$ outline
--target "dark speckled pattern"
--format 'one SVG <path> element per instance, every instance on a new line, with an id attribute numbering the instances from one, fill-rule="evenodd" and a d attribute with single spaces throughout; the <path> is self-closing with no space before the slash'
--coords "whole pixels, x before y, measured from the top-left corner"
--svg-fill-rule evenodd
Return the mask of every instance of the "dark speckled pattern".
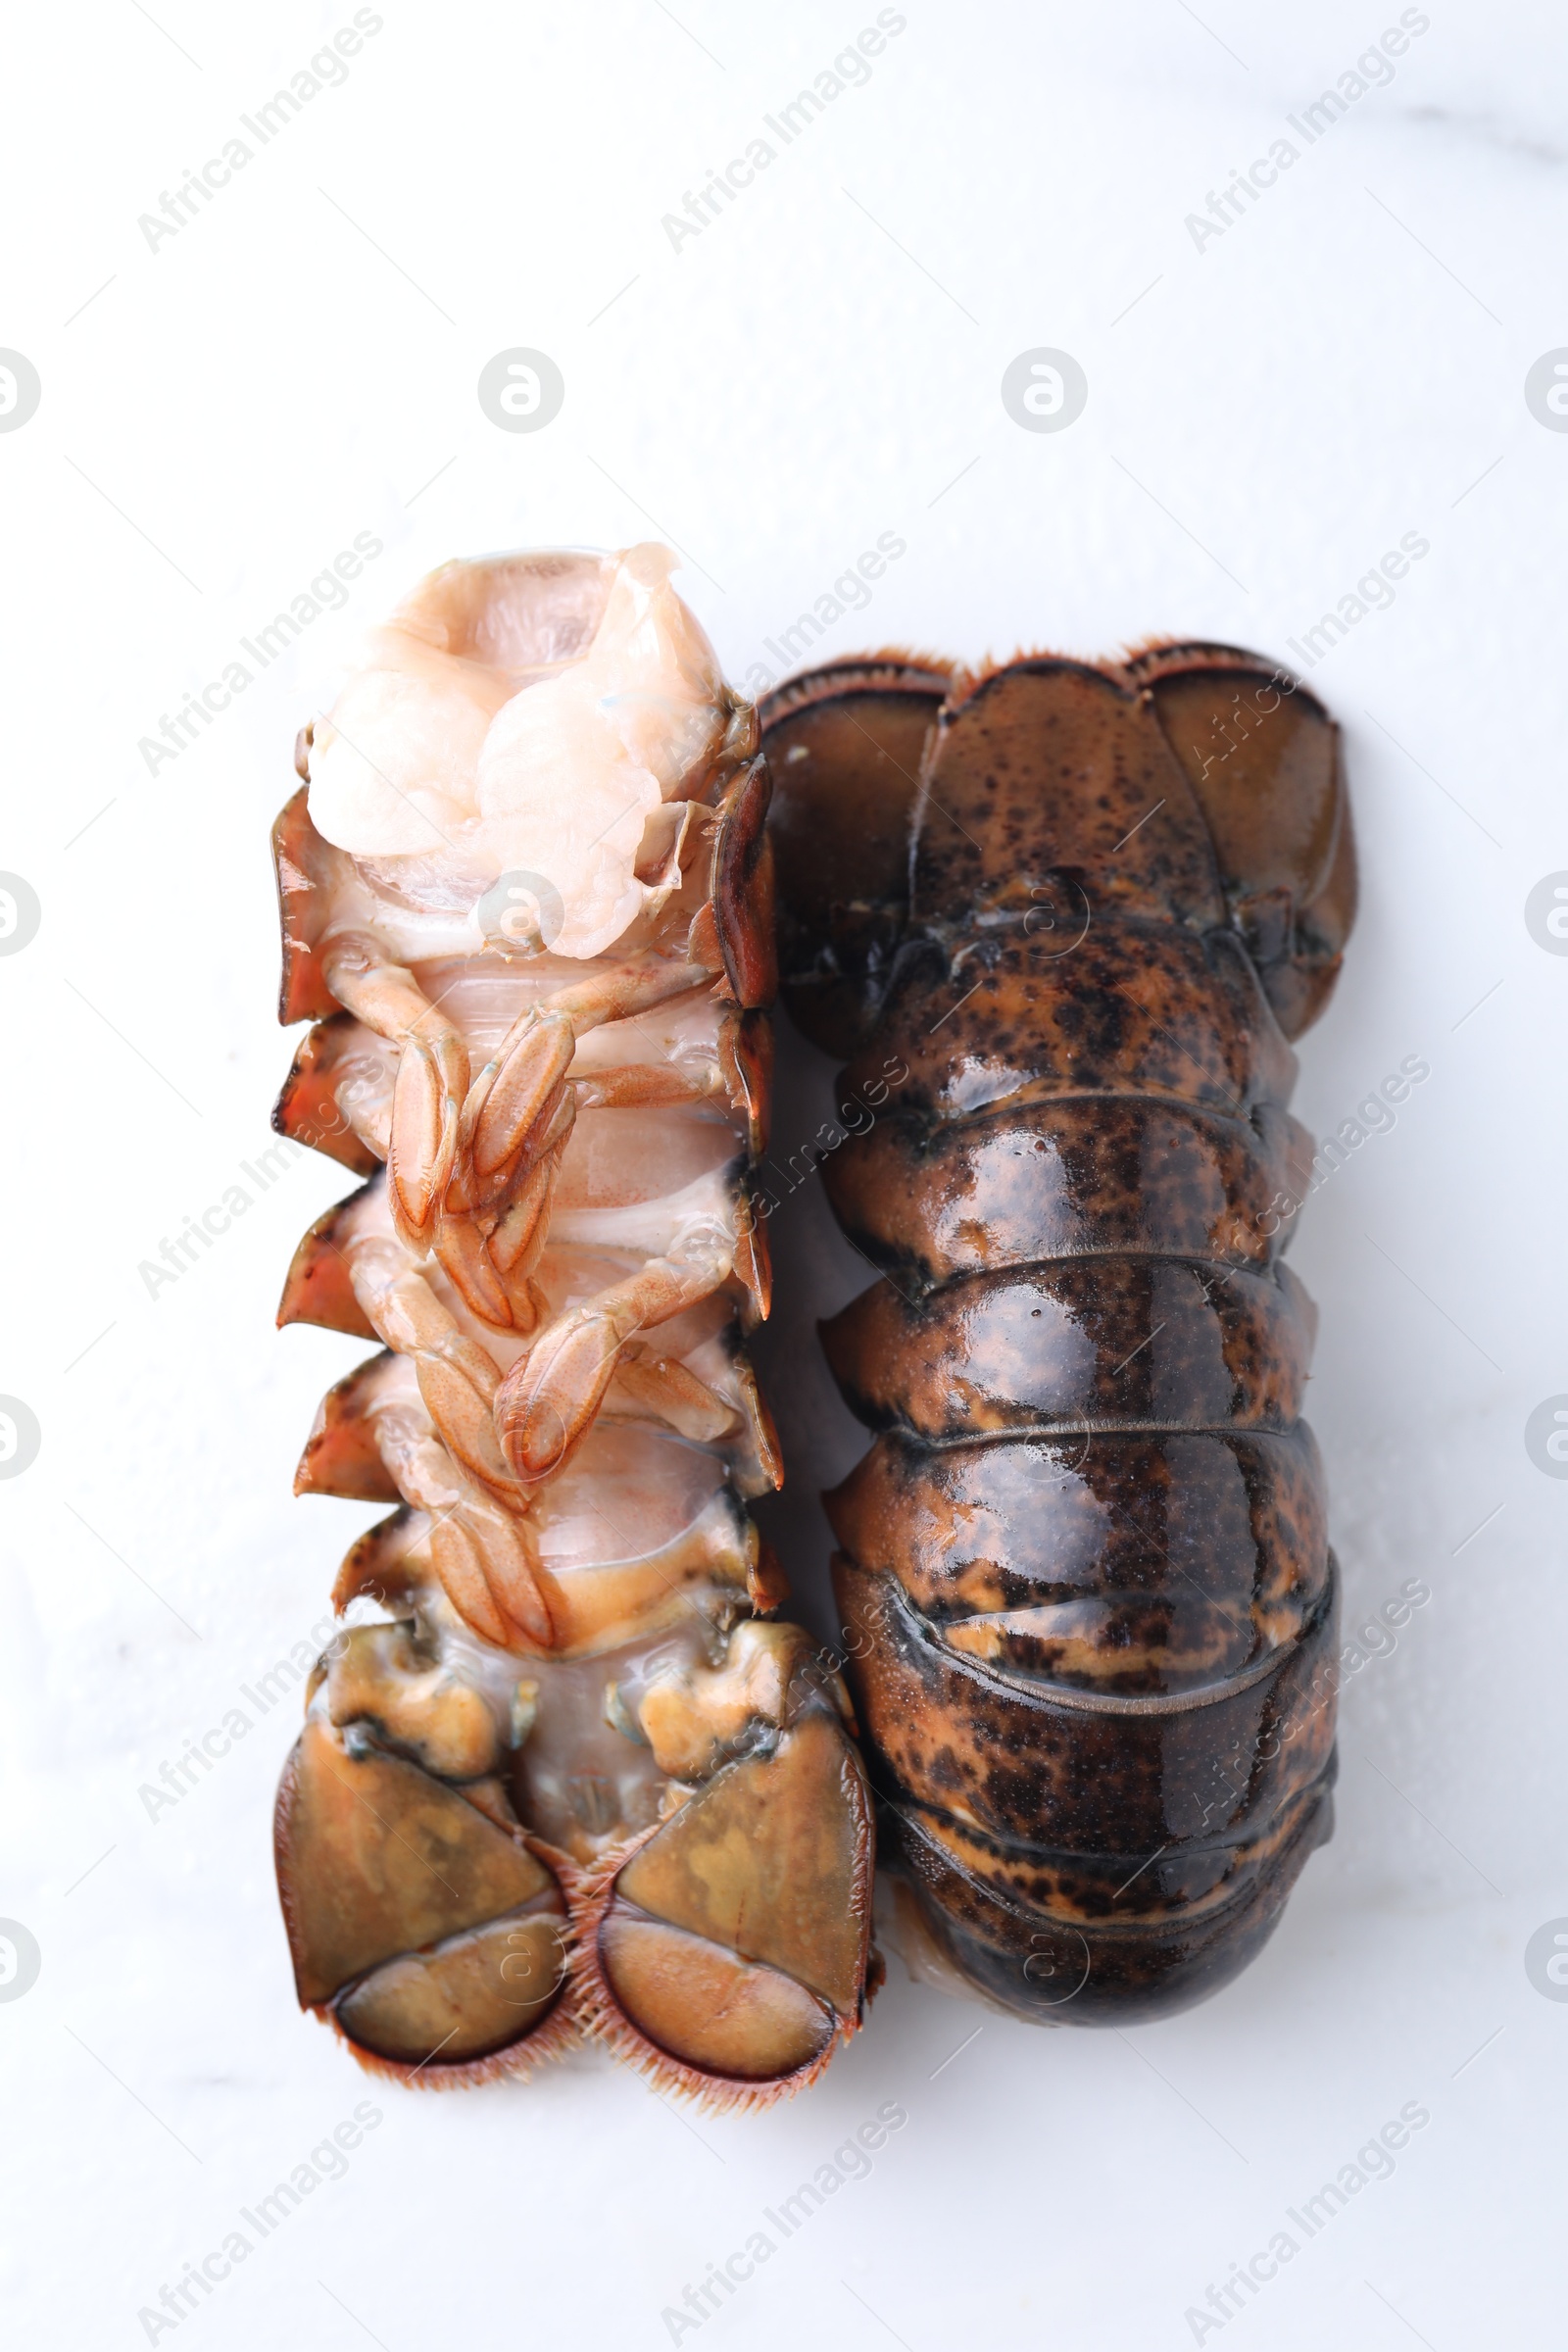
<path id="1" fill-rule="evenodd" d="M 813 1036 L 851 1054 L 846 1088 L 903 1069 L 876 1123 L 836 1152 L 823 1175 L 846 1233 L 885 1275 L 823 1329 L 834 1377 L 876 1442 L 828 1502 L 849 1670 L 881 1807 L 883 1847 L 945 1959 L 995 2001 L 1044 2022 L 1119 2023 L 1179 2009 L 1230 1980 L 1269 1934 L 1303 1860 L 1331 1828 L 1338 1603 L 1317 1449 L 1299 1416 L 1316 1314 L 1279 1255 L 1278 1193 L 1304 1194 L 1312 1145 L 1288 1112 L 1296 1035 L 1327 999 L 1354 905 L 1354 866 L 1334 727 L 1312 699 L 1242 654 L 1198 646 L 1149 654 L 1123 669 L 1030 657 L 939 706 L 928 666 L 902 691 L 891 668 L 847 663 L 784 690 L 762 719 L 801 883 L 783 901 L 786 999 Z M 811 822 L 833 845 L 814 872 L 804 853 Z M 855 853 L 861 794 L 870 812 L 863 868 Z"/>
<path id="2" fill-rule="evenodd" d="M 1145 919 L 1102 917 L 1079 937 L 1084 913 L 1071 895 L 1058 889 L 1047 930 L 1044 900 L 1023 916 L 1032 928 L 978 942 L 968 956 L 905 962 L 881 1009 L 874 1051 L 853 1060 L 844 1077 L 849 1088 L 880 1075 L 888 1055 L 903 1058 L 910 1074 L 899 1087 L 900 1107 L 924 1117 L 960 1118 L 1003 1102 L 1016 1105 L 1054 1096 L 1138 1092 L 1244 1120 L 1258 1103 L 1285 1103 L 1293 1088 L 1297 1066 L 1240 939 L 1228 931 L 1194 933 Z"/>
<path id="3" fill-rule="evenodd" d="M 1285 1267 L 1262 1276 L 1158 1257 L 1073 1257 L 947 1283 L 916 1303 L 888 1283 L 876 1284 L 822 1329 L 830 1365 L 851 1407 L 872 1428 L 898 1426 L 936 1441 L 1055 1427 L 1090 1430 L 1125 1426 L 1290 1430 L 1298 1416 L 1310 1348 L 1312 1312 L 1299 1285 Z"/>
<path id="4" fill-rule="evenodd" d="M 1250 1121 L 1223 1119 L 1148 1098 L 1119 1096 L 1045 1102 L 923 1127 L 900 1114 L 885 1118 L 828 1162 L 823 1175 L 835 1212 L 853 1241 L 873 1261 L 918 1285 L 1053 1256 L 1147 1253 L 1195 1258 L 1220 1268 L 1265 1265 L 1278 1251 L 1285 1223 L 1271 1208 L 1280 1190 L 1305 1191 L 1311 1143 L 1286 1111 L 1260 1104 Z"/>

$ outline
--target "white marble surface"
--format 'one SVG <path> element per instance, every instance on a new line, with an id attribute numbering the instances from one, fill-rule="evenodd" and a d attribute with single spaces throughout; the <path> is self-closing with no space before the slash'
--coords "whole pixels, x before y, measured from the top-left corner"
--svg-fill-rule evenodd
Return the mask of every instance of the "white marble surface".
<path id="1" fill-rule="evenodd" d="M 254 1163 L 289 1047 L 270 1022 L 276 948 L 266 840 L 293 742 L 359 626 L 443 556 L 508 544 L 675 538 L 692 558 L 682 581 L 737 675 L 882 532 L 907 550 L 824 643 L 1100 649 L 1168 630 L 1247 641 L 1278 658 L 1406 531 L 1431 551 L 1311 675 L 1347 725 L 1365 895 L 1339 998 L 1304 1047 L 1299 1113 L 1326 1134 L 1406 1054 L 1432 1077 L 1309 1205 L 1295 1259 L 1323 1310 L 1313 1398 L 1353 1614 L 1420 1576 L 1433 1598 L 1344 1694 L 1340 1824 L 1260 1963 L 1209 2006 L 1128 2035 L 1033 2032 L 893 1981 L 858 2042 L 811 2096 L 762 2119 L 690 2119 L 591 2057 L 531 2087 L 434 2101 L 371 2089 L 383 2119 L 349 2162 L 171 2333 L 198 2348 L 736 2344 L 1144 2352 L 1201 2341 L 1378 2352 L 1555 2341 L 1568 2012 L 1526 1980 L 1527 1939 L 1568 1908 L 1561 1701 L 1567 1493 L 1526 1455 L 1526 1417 L 1568 1384 L 1562 1235 L 1564 961 L 1527 933 L 1526 895 L 1568 861 L 1562 749 L 1563 520 L 1568 442 L 1526 410 L 1526 370 L 1568 337 L 1562 27 L 1544 0 L 1431 6 L 1429 29 L 1222 237 L 1198 247 L 1183 221 L 1400 18 L 1397 7 L 1129 0 L 1116 7 L 911 5 L 883 54 L 699 236 L 673 249 L 660 220 L 876 19 L 869 4 L 389 7 L 350 66 L 155 250 L 137 223 L 352 18 L 349 5 L 252 12 L 97 4 L 10 26 L 9 265 L 0 337 L 40 370 L 38 414 L 0 441 L 8 802 L 0 862 L 39 895 L 37 938 L 2 962 L 11 1247 L 0 1387 L 37 1414 L 42 1450 L 1 1493 L 6 1821 L 0 1910 L 37 1937 L 41 1976 L 1 2010 L 7 2305 L 18 2343 L 110 2347 L 148 2340 L 137 2313 L 324 2138 L 368 2087 L 292 2003 L 268 1850 L 270 1796 L 296 1710 L 286 1701 L 156 1822 L 136 1791 L 314 1623 L 360 1506 L 290 1500 L 289 1476 L 316 1399 L 352 1344 L 270 1323 L 294 1238 L 342 1187 L 326 1161 L 292 1167 L 178 1284 L 149 1298 L 137 1265 Z M 351 591 L 155 775 L 137 748 L 360 533 L 381 546 Z M 908 2123 L 699 2330 L 661 2316 L 887 2100 Z M 1185 2316 L 1408 2102 L 1431 2122 L 1240 2314 L 1207 2332 Z M 1062 346 L 1088 373 L 1088 410 L 1060 435 L 1022 432 L 998 398 L 1009 360 Z M 480 368 L 514 345 L 551 354 L 567 397 L 545 431 L 503 434 L 476 404 Z M 834 1466 L 848 1439 L 809 1385 L 795 1285 L 774 1353 L 783 1418 Z M 822 1567 L 807 1502 L 791 1518 L 808 1586 Z"/>

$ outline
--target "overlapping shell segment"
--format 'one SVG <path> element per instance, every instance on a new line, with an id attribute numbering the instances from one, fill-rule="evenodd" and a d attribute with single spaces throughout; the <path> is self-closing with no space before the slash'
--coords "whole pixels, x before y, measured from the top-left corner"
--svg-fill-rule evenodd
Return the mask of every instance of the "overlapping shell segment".
<path id="1" fill-rule="evenodd" d="M 870 1807 L 832 1664 L 777 1613 L 786 1592 L 745 1506 L 779 1481 L 776 1444 L 742 1344 L 768 1304 L 766 1256 L 749 1209 L 748 1169 L 766 1138 L 774 977 L 767 781 L 753 710 L 725 688 L 710 646 L 668 583 L 667 552 L 644 546 L 611 558 L 556 552 L 444 565 L 376 633 L 325 722 L 300 737 L 299 789 L 274 830 L 284 938 L 283 1021 L 310 1020 L 273 1119 L 367 1181 L 305 1235 L 288 1275 L 278 1320 L 320 1324 L 378 1349 L 328 1391 L 304 1449 L 296 1489 L 392 1505 L 347 1555 L 334 1595 L 347 1624 L 318 1666 L 277 1803 L 277 1868 L 301 2002 L 328 2017 L 365 2062 L 429 2085 L 522 2070 L 588 2031 L 662 2081 L 713 2099 L 761 2100 L 810 2079 L 861 2018 L 869 1941 Z"/>

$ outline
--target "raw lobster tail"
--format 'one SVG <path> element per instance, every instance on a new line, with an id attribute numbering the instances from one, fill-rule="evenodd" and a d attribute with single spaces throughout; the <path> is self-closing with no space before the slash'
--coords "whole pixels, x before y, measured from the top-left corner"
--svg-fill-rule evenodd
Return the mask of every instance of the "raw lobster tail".
<path id="1" fill-rule="evenodd" d="M 1279 1255 L 1310 1180 L 1311 1141 L 1286 1110 L 1297 1064 L 1289 1045 L 1326 1003 L 1354 907 L 1354 858 L 1334 725 L 1305 689 L 1245 652 L 1198 644 L 1157 648 L 1119 665 L 1031 656 L 973 680 L 894 655 L 839 663 L 782 687 L 760 713 L 773 774 L 785 1003 L 815 1043 L 850 1060 L 845 1087 L 903 1062 L 908 1072 L 878 1120 L 834 1151 L 823 1176 L 846 1234 L 886 1274 L 824 1329 L 833 1374 L 876 1441 L 828 1502 L 850 1671 L 911 1965 L 1042 2022 L 1115 2023 L 1171 2012 L 1217 1989 L 1256 1952 L 1331 1817 L 1337 1600 L 1317 1450 L 1299 1414 L 1315 1312 Z"/>
<path id="2" fill-rule="evenodd" d="M 765 1146 L 774 979 L 767 781 L 753 710 L 723 688 L 710 645 L 668 586 L 665 551 L 641 547 L 618 559 L 555 554 L 445 565 L 398 610 L 322 726 L 301 737 L 298 791 L 274 833 L 284 936 L 283 1021 L 311 1020 L 273 1122 L 369 1180 L 305 1235 L 278 1313 L 380 1345 L 322 1400 L 295 1487 L 396 1506 L 350 1549 L 333 1597 L 352 1620 L 318 1666 L 276 1809 L 278 1878 L 301 2003 L 329 2018 L 365 2064 L 433 2086 L 524 2070 L 586 2031 L 664 2083 L 718 2101 L 760 2102 L 810 2080 L 861 2019 L 869 1946 L 872 1814 L 840 1683 L 804 1634 L 776 1618 L 786 1590 L 744 1506 L 779 1481 L 775 1440 L 740 1343 L 767 1306 L 767 1260 L 749 1209 L 748 1165 Z"/>

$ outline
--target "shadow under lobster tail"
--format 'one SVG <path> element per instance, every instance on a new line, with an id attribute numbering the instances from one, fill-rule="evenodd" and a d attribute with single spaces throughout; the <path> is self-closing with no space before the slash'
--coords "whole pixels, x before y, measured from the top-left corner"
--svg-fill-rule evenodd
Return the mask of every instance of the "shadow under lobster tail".
<path id="1" fill-rule="evenodd" d="M 503 1759 L 487 1708 L 475 1690 L 416 1654 L 410 1627 L 357 1628 L 313 1679 L 307 1725 L 284 1769 L 275 1813 L 275 1864 L 301 2005 L 328 2019 L 367 2068 L 436 2088 L 466 2084 L 503 2074 L 524 2074 L 576 2036 L 577 2022 L 567 1981 L 568 1923 L 561 1857 L 522 1832 L 496 1768 Z"/>
<path id="2" fill-rule="evenodd" d="M 1170 2014 L 1221 1988 L 1266 1940 L 1305 1858 L 1332 1829 L 1338 1594 L 1318 1452 L 1300 1414 L 1316 1316 L 1280 1255 L 1313 1181 L 1311 1140 L 1288 1114 L 1296 1037 L 1327 1001 L 1354 907 L 1354 859 L 1335 727 L 1304 688 L 1234 648 L 1183 645 L 1099 665 L 1028 656 L 973 680 L 889 656 L 845 662 L 780 688 L 761 714 L 776 778 L 785 1002 L 817 1043 L 851 1058 L 845 1084 L 896 1063 L 906 1071 L 876 1122 L 836 1149 L 822 1179 L 841 1227 L 883 1277 L 823 1328 L 829 1368 L 874 1444 L 825 1504 L 839 1544 L 834 1577 L 905 1957 L 916 1973 L 1043 2023 L 1117 2024 Z M 806 849 L 814 827 L 831 847 L 813 866 Z"/>

